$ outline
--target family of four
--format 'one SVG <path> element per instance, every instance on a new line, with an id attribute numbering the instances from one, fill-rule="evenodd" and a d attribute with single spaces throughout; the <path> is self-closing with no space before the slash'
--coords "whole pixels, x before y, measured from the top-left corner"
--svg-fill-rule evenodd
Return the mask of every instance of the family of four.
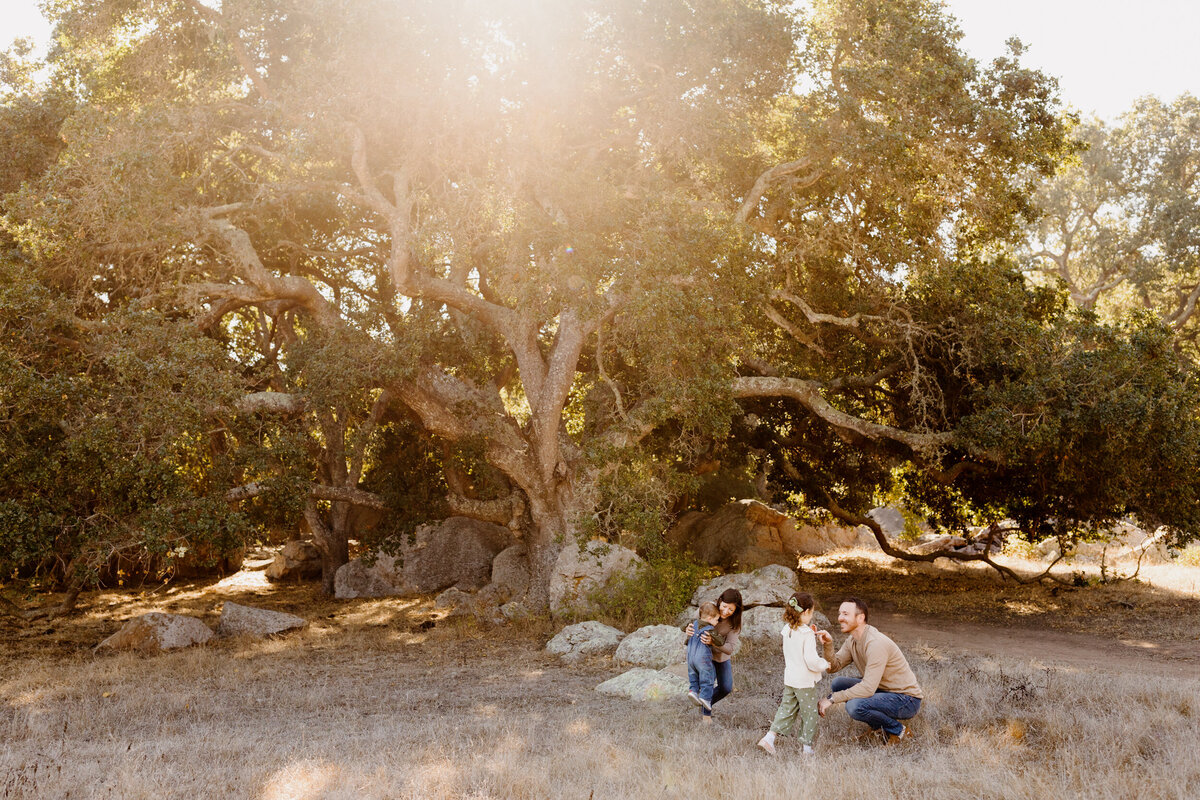
<path id="1" fill-rule="evenodd" d="M 858 738 L 892 745 L 912 736 L 909 727 L 902 722 L 915 716 L 920 708 L 923 693 L 909 665 L 896 643 L 868 623 L 869 612 L 865 601 L 850 597 L 839 606 L 838 621 L 841 631 L 849 636 L 835 653 L 831 634 L 812 625 L 815 607 L 813 595 L 799 591 L 790 597 L 783 613 L 782 639 L 785 664 L 782 700 L 769 731 L 757 745 L 773 755 L 776 735 L 787 735 L 799 724 L 798 736 L 805 754 L 811 754 L 819 717 L 823 717 L 833 705 L 845 703 L 848 716 L 869 726 Z M 743 604 L 740 592 L 729 588 L 715 601 L 702 604 L 696 620 L 685 627 L 688 648 L 689 698 L 699 706 L 705 722 L 711 722 L 712 706 L 733 690 L 731 657 L 738 650 Z M 830 693 L 820 698 L 817 685 L 825 673 L 837 673 L 852 663 L 863 677 L 833 677 Z"/>

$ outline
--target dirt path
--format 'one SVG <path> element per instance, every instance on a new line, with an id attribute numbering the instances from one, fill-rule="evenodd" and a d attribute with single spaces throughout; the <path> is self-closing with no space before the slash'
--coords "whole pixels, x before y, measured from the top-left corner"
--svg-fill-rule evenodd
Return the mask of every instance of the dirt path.
<path id="1" fill-rule="evenodd" d="M 928 646 L 939 649 L 1031 660 L 1036 663 L 1061 668 L 1089 669 L 1170 677 L 1200 678 L 1200 642 L 1157 642 L 1128 639 L 1108 640 L 1089 635 L 1045 629 L 991 626 L 958 622 L 903 613 L 871 610 L 871 622 L 905 647 Z"/>

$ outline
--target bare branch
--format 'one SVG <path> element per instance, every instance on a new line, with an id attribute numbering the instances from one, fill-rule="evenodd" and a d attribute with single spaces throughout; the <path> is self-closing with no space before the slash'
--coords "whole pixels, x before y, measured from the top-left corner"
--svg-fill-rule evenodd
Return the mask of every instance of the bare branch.
<path id="1" fill-rule="evenodd" d="M 348 486 L 340 487 L 314 483 L 310 488 L 310 496 L 314 499 L 349 503 L 355 505 L 381 510 L 386 510 L 387 506 L 381 497 L 370 492 Z"/>
<path id="2" fill-rule="evenodd" d="M 622 449 L 633 446 L 651 434 L 658 426 L 661 420 L 682 411 L 681 406 L 673 405 L 665 409 L 659 403 L 645 402 L 632 409 L 622 423 L 606 432 L 603 440 L 609 445 L 618 449 Z"/>
<path id="3" fill-rule="evenodd" d="M 258 290 L 258 295 L 245 294 L 239 298 L 245 305 L 265 299 L 292 301 L 302 306 L 323 326 L 329 328 L 339 327 L 341 321 L 338 312 L 310 281 L 297 276 L 276 276 L 264 266 L 248 234 L 219 215 L 228 212 L 224 209 L 237 210 L 231 206 L 207 210 L 208 224 L 211 230 L 223 240 L 241 278 Z M 205 288 L 212 288 L 213 284 L 206 284 Z"/>
<path id="4" fill-rule="evenodd" d="M 245 395 L 236 402 L 236 409 L 239 413 L 250 414 L 260 413 L 277 414 L 291 414 L 298 413 L 304 410 L 306 404 L 303 396 L 298 394 L 291 394 L 280 392 L 265 391 Z"/>
<path id="5" fill-rule="evenodd" d="M 843 317 L 815 312 L 802 298 L 784 290 L 777 290 L 772 295 L 772 299 L 784 300 L 798 307 L 812 325 L 827 324 L 857 330 L 861 329 L 861 322 L 865 319 L 883 321 L 885 317 L 857 313 L 849 317 Z"/>
<path id="6" fill-rule="evenodd" d="M 807 169 L 813 165 L 814 159 L 809 156 L 801 159 L 776 165 L 761 174 L 757 179 L 738 210 L 736 218 L 739 223 L 749 225 L 751 216 L 755 214 L 762 198 L 772 184 L 782 178 Z M 801 180 L 804 186 L 810 185 L 820 179 L 824 175 L 823 171 L 818 170 Z"/>
<path id="7" fill-rule="evenodd" d="M 587 330 L 573 309 L 567 309 L 559 313 L 557 334 L 549 356 L 542 385 L 535 394 L 530 394 L 539 463 L 542 467 L 544 479 L 549 480 L 559 460 L 560 428 L 562 424 L 562 411 L 573 385 L 579 358 L 585 343 Z M 522 379 L 526 373 L 522 368 Z"/>
<path id="8" fill-rule="evenodd" d="M 769 319 L 795 339 L 816 352 L 823 357 L 827 357 L 828 352 L 818 345 L 814 339 L 794 325 L 767 301 L 760 305 Z"/>
<path id="9" fill-rule="evenodd" d="M 397 398 L 415 413 L 430 432 L 452 441 L 477 436 L 484 440 L 488 461 L 520 483 L 536 473 L 532 460 L 529 446 L 516 422 L 509 416 L 495 393 L 485 393 L 467 381 L 429 366 L 412 379 L 391 387 Z"/>
<path id="10" fill-rule="evenodd" d="M 309 487 L 308 497 L 312 500 L 322 500 L 348 503 L 353 505 L 366 507 L 382 511 L 387 509 L 386 502 L 376 494 L 349 486 L 339 487 L 316 483 L 312 483 Z M 252 482 L 227 491 L 223 498 L 228 502 L 238 502 L 256 497 L 266 490 L 267 486 L 261 482 Z"/>
<path id="11" fill-rule="evenodd" d="M 506 497 L 492 500 L 481 500 L 454 494 L 447 495 L 446 500 L 450 511 L 453 515 L 469 517 L 505 526 L 515 530 L 519 526 L 519 522 L 525 511 L 525 502 L 522 493 L 515 491 Z"/>
<path id="12" fill-rule="evenodd" d="M 904 361 L 894 361 L 870 376 L 842 376 L 821 384 L 822 388 L 834 391 L 838 391 L 850 388 L 857 389 L 872 388 L 877 387 L 880 382 L 898 373 L 904 365 Z"/>
<path id="13" fill-rule="evenodd" d="M 351 165 L 359 184 L 370 207 L 379 214 L 388 219 L 395 215 L 397 208 L 383 195 L 370 171 L 366 149 L 366 138 L 361 128 L 354 124 L 351 128 Z M 407 246 L 407 239 L 403 244 Z"/>
<path id="14" fill-rule="evenodd" d="M 627 420 L 627 415 L 620 390 L 616 384 L 608 375 L 604 363 L 604 343 L 603 324 L 597 328 L 596 358 L 598 374 L 602 380 L 612 391 L 619 417 L 623 420 Z"/>
<path id="15" fill-rule="evenodd" d="M 352 453 L 348 479 L 349 485 L 357 485 L 362 475 L 367 445 L 383 413 L 395 398 L 394 393 L 387 389 L 383 389 L 375 400 L 367 419 L 360 428 L 356 435 L 358 442 Z"/>
<path id="16" fill-rule="evenodd" d="M 1189 293 L 1178 309 L 1168 318 L 1168 323 L 1174 331 L 1180 331 L 1193 315 L 1200 297 L 1200 284 L 1197 284 Z"/>
<path id="17" fill-rule="evenodd" d="M 788 397 L 799 402 L 817 416 L 834 427 L 853 432 L 872 440 L 891 440 L 901 443 L 918 452 L 932 452 L 951 443 L 954 438 L 953 432 L 919 433 L 903 430 L 862 419 L 843 412 L 830 404 L 820 393 L 818 383 L 795 378 L 771 377 L 738 377 L 733 382 L 734 396 L 738 398 L 755 397 Z"/>

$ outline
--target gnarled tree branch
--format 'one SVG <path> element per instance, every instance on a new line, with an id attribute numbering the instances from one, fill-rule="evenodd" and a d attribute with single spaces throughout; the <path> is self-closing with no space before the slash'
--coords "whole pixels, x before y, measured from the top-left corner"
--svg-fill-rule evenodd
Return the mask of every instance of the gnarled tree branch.
<path id="1" fill-rule="evenodd" d="M 339 487 L 316 483 L 312 483 L 309 487 L 308 496 L 309 500 L 320 500 L 342 502 L 383 511 L 388 508 L 381 497 L 373 493 L 352 487 Z M 223 498 L 228 502 L 238 502 L 256 497 L 266 490 L 266 485 L 261 482 L 254 482 L 228 490 Z"/>
<path id="2" fill-rule="evenodd" d="M 446 499 L 451 515 L 464 516 L 505 526 L 515 530 L 519 527 L 521 518 L 525 512 L 526 505 L 523 494 L 517 490 L 506 497 L 492 500 L 483 500 L 470 498 L 454 493 L 447 495 Z"/>
<path id="3" fill-rule="evenodd" d="M 773 183 L 811 167 L 815 161 L 811 156 L 777 165 L 759 175 L 753 186 L 744 199 L 736 215 L 737 221 L 742 224 L 749 225 L 760 232 L 771 234 L 771 230 L 763 228 L 759 225 L 751 225 L 751 217 L 755 215 L 763 197 Z M 815 170 L 800 181 L 801 187 L 813 184 L 825 174 L 822 170 Z"/>
<path id="4" fill-rule="evenodd" d="M 761 376 L 735 378 L 733 387 L 735 398 L 758 397 L 787 397 L 797 401 L 814 414 L 829 424 L 875 441 L 890 440 L 903 444 L 915 451 L 925 453 L 934 451 L 951 443 L 954 438 L 953 432 L 916 433 L 869 421 L 846 413 L 832 406 L 820 393 L 818 383 L 795 378 Z"/>

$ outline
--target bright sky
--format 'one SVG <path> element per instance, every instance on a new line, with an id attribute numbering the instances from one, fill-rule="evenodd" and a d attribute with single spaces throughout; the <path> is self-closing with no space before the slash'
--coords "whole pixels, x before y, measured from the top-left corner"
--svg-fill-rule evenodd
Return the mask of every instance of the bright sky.
<path id="1" fill-rule="evenodd" d="M 1014 35 L 1030 48 L 1024 58 L 1027 63 L 1059 78 L 1061 97 L 1083 113 L 1095 112 L 1108 121 L 1128 109 L 1136 98 L 1150 93 L 1168 101 L 1187 91 L 1200 97 L 1200 0 L 981 0 L 944 0 L 964 29 L 964 47 L 978 59 L 987 60 L 1003 52 L 1005 40 Z"/>
<path id="2" fill-rule="evenodd" d="M 1030 48 L 1025 61 L 1059 78 L 1063 99 L 1076 108 L 1112 120 L 1143 94 L 1154 94 L 1169 100 L 1186 91 L 1200 96 L 1200 0 L 960 0 L 944 0 L 960 21 L 965 34 L 964 47 L 976 57 L 984 61 L 1003 53 L 1006 38 L 1016 35 Z M 5 47 L 17 36 L 31 36 L 43 45 L 50 35 L 34 0 L 0 0 L 0 48 Z"/>

